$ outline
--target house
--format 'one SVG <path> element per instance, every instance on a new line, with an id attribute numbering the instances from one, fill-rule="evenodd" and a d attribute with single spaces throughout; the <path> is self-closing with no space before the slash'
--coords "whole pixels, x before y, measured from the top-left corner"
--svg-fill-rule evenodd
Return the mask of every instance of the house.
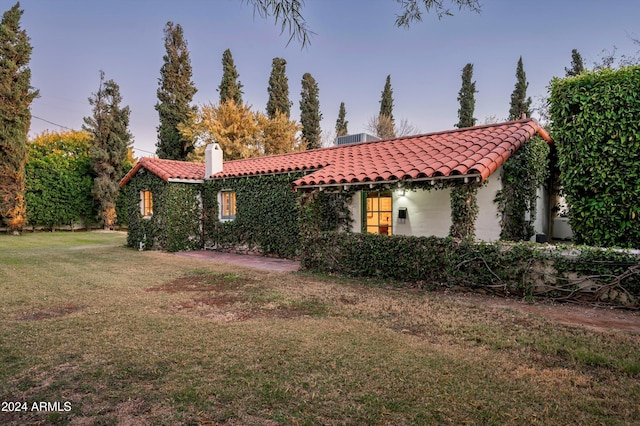
<path id="1" fill-rule="evenodd" d="M 500 216 L 494 197 L 502 187 L 501 172 L 503 163 L 536 134 L 551 144 L 551 138 L 534 118 L 520 120 L 399 138 L 323 148 L 314 150 L 224 162 L 222 152 L 217 144 L 208 145 L 205 155 L 205 164 L 148 158 L 142 158 L 122 180 L 120 186 L 125 188 L 129 201 L 129 245 L 133 247 L 176 249 L 180 250 L 207 247 L 239 248 L 283 255 L 281 246 L 297 243 L 298 220 L 297 199 L 307 194 L 333 194 L 341 200 L 350 219 L 341 222 L 341 228 L 355 232 L 367 232 L 390 235 L 447 236 L 451 225 L 451 187 L 457 185 L 476 185 L 479 211 L 475 225 L 475 238 L 491 242 L 500 238 Z M 537 233 L 548 233 L 547 197 L 539 198 L 539 212 L 534 227 Z M 269 195 L 277 185 L 279 195 Z"/>

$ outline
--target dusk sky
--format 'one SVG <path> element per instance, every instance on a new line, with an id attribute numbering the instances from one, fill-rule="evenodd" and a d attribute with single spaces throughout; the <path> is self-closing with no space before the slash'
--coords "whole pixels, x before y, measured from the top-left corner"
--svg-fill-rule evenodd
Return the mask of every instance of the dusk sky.
<path id="1" fill-rule="evenodd" d="M 475 115 L 480 125 L 491 115 L 500 120 L 507 118 L 518 58 L 522 56 L 529 86 L 528 95 L 539 105 L 553 76 L 564 77 L 564 68 L 570 66 L 572 49 L 579 49 L 587 69 L 601 59 L 603 50 L 613 51 L 615 45 L 618 55 L 634 56 L 640 47 L 631 40 L 640 38 L 640 0 L 483 0 L 481 14 L 454 10 L 455 16 L 439 20 L 433 14 L 408 29 L 395 28 L 394 21 L 401 8 L 395 0 L 306 0 L 303 13 L 310 29 L 316 33 L 306 49 L 294 40 L 287 46 L 288 38 L 272 20 L 254 16 L 253 7 L 239 0 L 20 0 L 24 13 L 21 23 L 31 39 L 33 50 L 31 61 L 32 85 L 40 91 L 40 97 L 33 102 L 30 137 L 48 130 L 80 129 L 85 116 L 92 115 L 88 99 L 98 89 L 100 69 L 120 86 L 124 105 L 131 106 L 131 129 L 137 156 L 151 155 L 155 150 L 158 115 L 154 108 L 164 48 L 163 29 L 168 20 L 183 26 L 193 69 L 193 80 L 197 89 L 194 104 L 217 102 L 222 70 L 221 60 L 224 49 L 230 48 L 244 89 L 243 101 L 264 112 L 268 97 L 267 88 L 273 57 L 286 58 L 293 119 L 300 120 L 299 101 L 302 75 L 309 71 L 318 83 L 323 133 L 333 134 L 340 102 L 345 102 L 350 134 L 364 132 L 370 119 L 379 112 L 379 103 L 386 76 L 391 74 L 396 122 L 405 119 L 422 133 L 452 129 L 457 121 L 458 94 L 461 84 L 461 71 L 466 63 L 473 63 L 477 91 Z M 2 13 L 16 2 L 2 0 Z"/>

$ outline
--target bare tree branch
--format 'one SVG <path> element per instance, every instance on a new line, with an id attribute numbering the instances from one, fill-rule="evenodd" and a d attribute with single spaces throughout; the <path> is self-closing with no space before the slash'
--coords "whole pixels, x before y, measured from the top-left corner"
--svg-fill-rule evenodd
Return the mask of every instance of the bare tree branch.
<path id="1" fill-rule="evenodd" d="M 256 12 L 260 17 L 264 18 L 275 17 L 275 24 L 280 24 L 281 28 L 281 34 L 286 31 L 289 35 L 287 46 L 294 40 L 300 42 L 302 47 L 308 46 L 311 42 L 311 38 L 315 33 L 310 30 L 307 26 L 306 21 L 302 15 L 301 10 L 304 6 L 304 0 L 241 0 L 245 3 L 253 5 L 255 16 Z"/>
<path id="2" fill-rule="evenodd" d="M 422 12 L 423 8 L 427 13 L 434 12 L 440 20 L 443 16 L 452 16 L 453 14 L 449 8 L 445 4 L 447 0 L 394 0 L 401 5 L 402 14 L 396 16 L 396 26 L 407 28 L 413 23 L 422 21 Z M 479 0 L 449 0 L 453 5 L 458 7 L 458 10 L 468 9 L 479 14 L 481 7 Z"/>

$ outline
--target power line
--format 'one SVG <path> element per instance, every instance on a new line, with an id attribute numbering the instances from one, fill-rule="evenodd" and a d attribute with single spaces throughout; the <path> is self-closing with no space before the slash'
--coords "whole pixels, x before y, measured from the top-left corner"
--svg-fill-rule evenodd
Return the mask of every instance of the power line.
<path id="1" fill-rule="evenodd" d="M 155 155 L 157 153 L 153 152 L 152 152 L 145 150 L 137 148 L 135 146 L 131 147 L 137 151 L 140 151 L 151 154 Z"/>
<path id="2" fill-rule="evenodd" d="M 61 125 L 45 119 L 32 115 L 32 118 L 34 118 L 45 122 L 68 130 L 74 130 L 66 126 Z"/>
<path id="3" fill-rule="evenodd" d="M 45 122 L 71 131 L 75 130 L 66 126 L 58 124 L 48 120 L 32 115 L 32 118 L 34 118 Z M 137 148 L 134 146 L 131 147 L 137 151 L 145 152 L 146 153 L 155 155 L 157 153 Z"/>

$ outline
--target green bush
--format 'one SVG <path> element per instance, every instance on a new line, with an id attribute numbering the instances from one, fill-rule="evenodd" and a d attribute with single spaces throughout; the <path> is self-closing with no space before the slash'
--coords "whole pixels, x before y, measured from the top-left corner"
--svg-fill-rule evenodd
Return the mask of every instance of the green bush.
<path id="1" fill-rule="evenodd" d="M 581 247 L 569 253 L 530 243 L 475 243 L 467 240 L 459 241 L 449 238 L 401 236 L 388 236 L 364 233 L 325 232 L 305 238 L 301 261 L 303 268 L 316 272 L 333 273 L 357 277 L 372 277 L 413 283 L 426 288 L 460 286 L 492 293 L 525 297 L 542 296 L 565 300 L 577 300 L 604 301 L 637 307 L 640 296 L 640 256 L 624 252 Z"/>
<path id="2" fill-rule="evenodd" d="M 88 139 L 82 132 L 68 132 L 61 134 L 43 134 L 29 144 L 29 158 L 25 168 L 27 214 L 28 222 L 32 225 L 44 225 L 50 227 L 72 224 L 95 217 L 96 211 L 91 191 L 93 184 L 89 155 L 89 144 Z"/>
<path id="3" fill-rule="evenodd" d="M 551 82 L 550 111 L 552 123 L 552 135 L 557 145 L 561 180 L 569 207 L 570 222 L 576 243 L 605 247 L 630 247 L 640 248 L 640 152 L 640 65 L 616 70 L 606 69 L 563 79 L 556 78 Z"/>

